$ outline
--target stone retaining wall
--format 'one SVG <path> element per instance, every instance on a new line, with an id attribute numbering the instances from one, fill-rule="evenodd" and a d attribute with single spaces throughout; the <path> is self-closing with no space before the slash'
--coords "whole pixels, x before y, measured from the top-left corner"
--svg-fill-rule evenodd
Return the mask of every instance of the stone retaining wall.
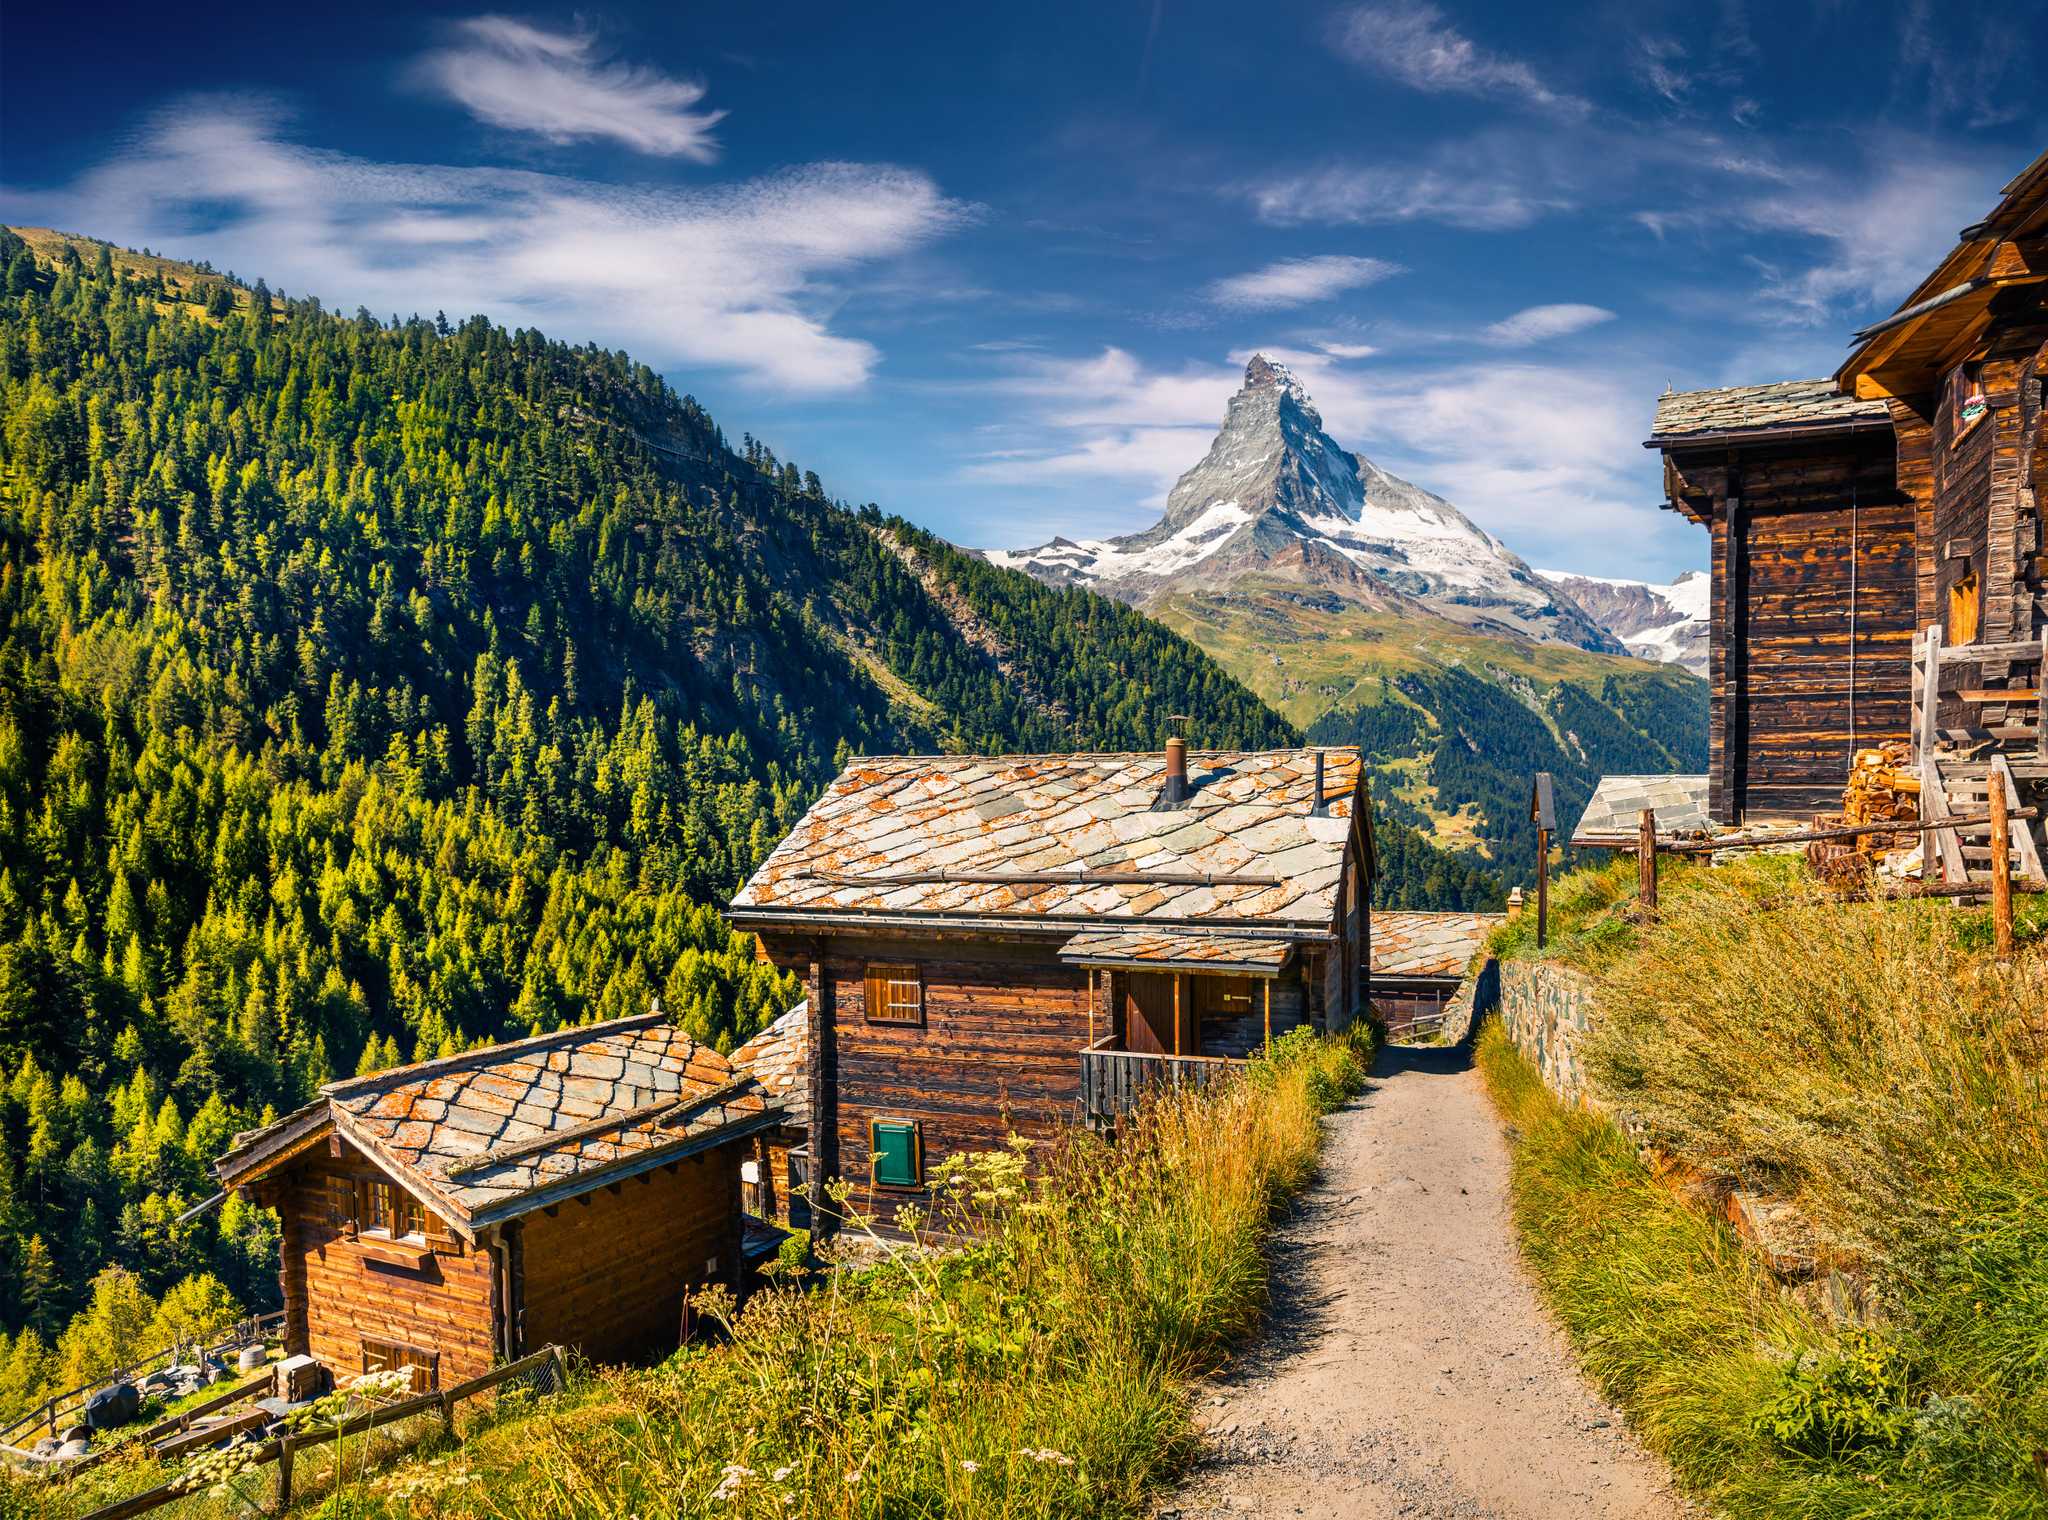
<path id="1" fill-rule="evenodd" d="M 1451 1000 L 1446 1005 L 1440 1031 L 1441 1043 L 1455 1046 L 1466 1038 L 1474 1024 L 1498 1005 L 1500 986 L 1500 962 L 1487 956 L 1474 971 L 1469 971 Z"/>
<path id="2" fill-rule="evenodd" d="M 1537 1066 L 1549 1088 L 1570 1103 L 1587 1103 L 1590 1093 L 1582 1058 L 1582 1044 L 1595 1016 L 1594 983 L 1582 973 L 1554 962 L 1511 958 L 1500 969 L 1499 1009 L 1503 1029 L 1517 1048 Z"/>

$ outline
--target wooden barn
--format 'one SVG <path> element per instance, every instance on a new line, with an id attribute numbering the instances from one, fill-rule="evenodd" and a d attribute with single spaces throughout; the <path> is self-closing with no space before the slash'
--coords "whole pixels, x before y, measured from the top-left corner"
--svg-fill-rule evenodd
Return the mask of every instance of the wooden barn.
<path id="1" fill-rule="evenodd" d="M 282 1221 L 281 1270 L 287 1353 L 311 1355 L 335 1376 L 404 1365 L 428 1388 L 461 1380 L 549 1343 L 578 1347 L 597 1360 L 631 1360 L 674 1348 L 682 1326 L 684 1292 L 713 1280 L 741 1287 L 741 1165 L 757 1135 L 775 1130 L 783 1117 L 750 1077 L 655 1014 L 584 1026 L 328 1085 L 317 1102 L 264 1129 L 242 1134 L 216 1167 L 221 1183 L 277 1210 Z"/>
<path id="2" fill-rule="evenodd" d="M 1854 750 L 1907 734 L 1910 653 L 1915 635 L 1913 510 L 1895 482 L 1891 425 L 1884 404 L 1840 395 L 1829 380 L 1807 380 L 1665 395 L 1658 400 L 1651 446 L 1663 450 L 1670 503 L 1711 535 L 1711 588 L 1709 811 L 1718 823 L 1807 817 L 1838 804 Z"/>
<path id="3" fill-rule="evenodd" d="M 1908 745 L 1923 785 L 1923 809 L 1982 811 L 1991 784 L 2016 801 L 2048 777 L 2048 739 L 2041 716 L 2048 634 L 2048 569 L 2040 521 L 2048 468 L 2042 422 L 2048 327 L 2048 154 L 2010 183 L 1992 214 L 1962 232 L 1957 246 L 1892 315 L 1857 334 L 1851 356 L 1833 378 L 1665 395 L 1647 445 L 1664 453 L 1669 503 L 1712 535 L 1713 596 L 1710 812 L 1719 824 L 1802 817 L 1837 805 L 1854 753 L 1888 740 Z M 1970 869 L 1981 844 L 1946 836 L 1943 866 L 1951 879 Z"/>
<path id="4" fill-rule="evenodd" d="M 810 1154 L 823 1176 L 845 1178 L 885 1218 L 901 1203 L 929 1203 L 931 1170 L 948 1154 L 997 1148 L 1010 1132 L 1039 1137 L 1076 1118 L 1110 1119 L 1151 1081 L 1199 1081 L 1292 1027 L 1345 1028 L 1364 1009 L 1373 846 L 1357 749 L 1192 753 L 1174 739 L 1163 753 L 860 758 L 850 763 L 731 904 L 733 923 L 761 935 L 767 955 L 806 978 L 811 1025 Z"/>

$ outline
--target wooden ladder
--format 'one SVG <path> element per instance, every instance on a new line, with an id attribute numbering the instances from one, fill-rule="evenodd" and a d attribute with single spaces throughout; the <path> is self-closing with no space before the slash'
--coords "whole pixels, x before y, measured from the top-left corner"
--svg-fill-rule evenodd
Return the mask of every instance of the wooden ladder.
<path id="1" fill-rule="evenodd" d="M 2021 806 L 2012 760 L 2033 776 L 2048 775 L 2048 631 L 2038 641 L 1944 647 L 1940 625 L 1931 625 L 1915 645 L 1912 666 L 1911 718 L 1915 769 L 1922 782 L 1921 805 L 1928 822 L 1986 814 L 1994 776 L 2015 811 Z M 1939 861 L 1942 879 L 1954 885 L 1990 879 L 1989 823 L 1931 833 L 1928 854 Z M 1968 668 L 1979 680 L 1949 693 L 1951 700 L 1965 704 L 1979 721 L 1944 730 L 1938 723 L 1946 673 Z M 2012 862 L 2016 874 L 2039 879 L 2043 866 L 2033 828 L 2023 820 L 2011 826 Z M 2011 680 L 2012 665 L 2033 666 L 2032 686 L 1987 686 L 1989 680 Z"/>

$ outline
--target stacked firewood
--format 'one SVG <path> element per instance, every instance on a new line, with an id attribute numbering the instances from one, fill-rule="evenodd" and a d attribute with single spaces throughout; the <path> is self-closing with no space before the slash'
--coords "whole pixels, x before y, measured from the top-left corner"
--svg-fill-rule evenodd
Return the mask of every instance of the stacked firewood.
<path id="1" fill-rule="evenodd" d="M 1907 741 L 1888 741 L 1877 747 L 1857 751 L 1843 795 L 1843 820 L 1850 826 L 1889 822 L 1914 823 L 1920 818 L 1920 781 L 1910 768 L 1911 750 Z M 1912 847 L 1920 838 L 1915 831 L 1895 834 L 1878 833 L 1861 836 L 1854 842 L 1860 852 L 1871 858 Z"/>

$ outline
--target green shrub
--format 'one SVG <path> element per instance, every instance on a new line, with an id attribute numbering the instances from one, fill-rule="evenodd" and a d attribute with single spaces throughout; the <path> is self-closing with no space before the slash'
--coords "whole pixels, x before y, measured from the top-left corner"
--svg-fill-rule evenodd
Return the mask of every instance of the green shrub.
<path id="1" fill-rule="evenodd" d="M 1897 1447 L 1914 1425 L 1907 1356 L 1901 1347 L 1875 1330 L 1859 1327 L 1848 1330 L 1832 1346 L 1803 1350 L 1785 1366 L 1777 1393 L 1757 1415 L 1757 1429 L 1788 1449 L 1820 1456 L 1835 1456 L 1863 1446 Z"/>

